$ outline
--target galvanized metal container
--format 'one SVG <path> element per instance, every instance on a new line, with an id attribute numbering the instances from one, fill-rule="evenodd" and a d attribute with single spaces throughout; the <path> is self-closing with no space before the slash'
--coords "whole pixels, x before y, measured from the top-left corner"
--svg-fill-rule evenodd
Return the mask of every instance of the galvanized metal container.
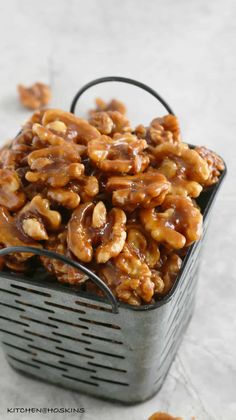
<path id="1" fill-rule="evenodd" d="M 47 282 L 36 272 L 33 279 L 22 275 L 4 272 L 0 273 L 0 338 L 9 364 L 20 372 L 45 381 L 103 398 L 130 404 L 139 402 L 149 398 L 159 390 L 171 365 L 193 312 L 201 249 L 214 201 L 226 171 L 224 171 L 218 183 L 201 194 L 199 201 L 204 217 L 204 231 L 203 238 L 192 246 L 185 257 L 180 273 L 172 289 L 167 296 L 154 304 L 137 307 L 122 303 L 118 304 L 112 294 L 98 277 L 87 271 L 92 280 L 102 287 L 110 302 L 61 284 Z M 84 269 L 81 265 L 62 256 L 43 250 L 44 255 L 49 255 L 53 258 L 62 259 L 71 265 Z M 16 247 L 0 250 L 1 255 L 16 251 Z M 17 248 L 21 253 L 25 249 Z M 34 253 L 40 253 L 36 248 Z"/>

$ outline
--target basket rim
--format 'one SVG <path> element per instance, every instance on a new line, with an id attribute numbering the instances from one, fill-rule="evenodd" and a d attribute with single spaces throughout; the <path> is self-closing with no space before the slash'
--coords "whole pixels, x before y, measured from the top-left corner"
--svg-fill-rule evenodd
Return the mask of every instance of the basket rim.
<path id="1" fill-rule="evenodd" d="M 73 286 L 57 282 L 53 283 L 46 283 L 45 280 L 31 280 L 23 275 L 19 277 L 19 273 L 0 271 L 0 276 L 5 279 L 11 281 L 16 281 L 28 285 L 40 287 L 45 289 L 54 290 L 58 292 L 67 293 L 103 304 L 107 305 L 111 307 L 111 304 L 105 298 L 83 291 L 77 289 Z M 154 310 L 166 304 L 174 297 L 175 293 L 179 286 L 181 277 L 185 274 L 188 263 L 196 249 L 201 243 L 201 238 L 200 240 L 191 245 L 183 259 L 183 263 L 173 286 L 167 294 L 152 304 L 146 304 L 138 306 L 132 305 L 121 301 L 117 301 L 119 308 L 140 312 Z M 218 192 L 227 173 L 227 167 L 224 160 L 222 159 L 225 167 L 220 176 L 218 182 L 205 190 L 208 195 L 205 208 L 203 212 L 203 229 L 209 216 L 210 211 L 215 200 Z M 190 148 L 196 147 L 191 144 L 189 144 Z"/>

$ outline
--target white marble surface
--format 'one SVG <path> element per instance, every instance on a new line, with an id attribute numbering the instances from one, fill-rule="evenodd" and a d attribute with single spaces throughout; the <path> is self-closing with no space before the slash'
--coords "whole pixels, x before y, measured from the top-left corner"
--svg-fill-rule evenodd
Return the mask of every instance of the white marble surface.
<path id="1" fill-rule="evenodd" d="M 40 419 L 44 415 L 6 414 L 6 407 L 53 406 L 85 407 L 86 413 L 75 418 L 86 420 L 146 420 L 151 413 L 160 409 L 180 416 L 187 420 L 194 416 L 199 420 L 236 420 L 236 371 L 235 350 L 236 346 L 235 327 L 236 267 L 235 248 L 236 226 L 235 218 L 236 210 L 235 182 L 236 178 L 235 112 L 236 96 L 236 24 L 236 4 L 234 0 L 165 0 L 150 0 L 146 1 L 122 0 L 116 2 L 107 0 L 43 0 L 1 0 L 0 8 L 0 142 L 4 141 L 16 133 L 20 124 L 30 114 L 17 103 L 16 86 L 19 82 L 28 83 L 40 80 L 50 83 L 53 90 L 53 105 L 67 109 L 74 93 L 83 83 L 100 76 L 114 74 L 132 77 L 148 83 L 167 98 L 181 119 L 185 138 L 195 144 L 205 144 L 223 155 L 229 167 L 228 177 L 217 201 L 205 248 L 198 291 L 196 311 L 174 363 L 159 394 L 146 403 L 132 407 L 125 407 L 109 403 L 21 377 L 8 367 L 1 350 L 0 355 L 0 419 Z M 155 111 L 147 112 L 146 99 L 134 100 L 135 91 L 125 91 L 128 102 L 132 105 L 131 116 L 137 116 L 145 112 L 145 118 L 151 118 Z M 60 415 L 61 420 L 73 417 Z M 57 417 L 47 414 L 49 420 Z M 155 109 L 153 104 L 148 109 Z"/>

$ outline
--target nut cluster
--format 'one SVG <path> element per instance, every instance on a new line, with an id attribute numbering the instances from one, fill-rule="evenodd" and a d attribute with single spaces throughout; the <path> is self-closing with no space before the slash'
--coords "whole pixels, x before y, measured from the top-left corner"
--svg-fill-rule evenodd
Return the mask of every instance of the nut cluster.
<path id="1" fill-rule="evenodd" d="M 99 275 L 119 299 L 133 305 L 152 303 L 169 292 L 180 270 L 182 259 L 190 245 L 201 237 L 202 223 L 201 212 L 195 201 L 203 189 L 217 182 L 224 167 L 222 160 L 204 147 L 191 148 L 182 141 L 177 117 L 170 115 L 154 119 L 147 128 L 141 124 L 133 130 L 126 114 L 126 108 L 121 102 L 114 100 L 107 104 L 98 98 L 96 109 L 90 112 L 88 121 L 58 109 L 36 111 L 12 142 L 0 150 L 0 247 L 30 245 L 54 251 L 84 264 Z M 61 262 L 40 256 L 39 261 L 58 281 L 75 285 L 94 293 L 101 293 L 85 275 Z M 1 268 L 23 272 L 29 270 L 33 257 L 30 252 L 3 257 L 0 262 Z"/>

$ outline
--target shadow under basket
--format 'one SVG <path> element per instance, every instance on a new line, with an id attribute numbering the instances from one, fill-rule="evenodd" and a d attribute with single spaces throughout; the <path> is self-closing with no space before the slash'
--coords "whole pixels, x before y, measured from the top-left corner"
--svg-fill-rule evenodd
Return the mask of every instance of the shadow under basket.
<path id="1" fill-rule="evenodd" d="M 40 277 L 31 278 L 15 273 L 1 272 L 0 299 L 0 339 L 9 364 L 18 371 L 48 382 L 106 399 L 114 400 L 128 404 L 138 403 L 149 398 L 159 390 L 171 365 L 193 312 L 201 249 L 215 198 L 226 172 L 225 170 L 221 175 L 218 183 L 201 194 L 198 201 L 204 217 L 204 226 L 202 239 L 191 246 L 183 261 L 182 268 L 174 285 L 169 294 L 154 304 L 136 307 L 123 303 L 117 303 L 111 293 L 106 295 L 110 301 L 78 291 L 74 288 L 57 283 L 51 283 Z"/>

